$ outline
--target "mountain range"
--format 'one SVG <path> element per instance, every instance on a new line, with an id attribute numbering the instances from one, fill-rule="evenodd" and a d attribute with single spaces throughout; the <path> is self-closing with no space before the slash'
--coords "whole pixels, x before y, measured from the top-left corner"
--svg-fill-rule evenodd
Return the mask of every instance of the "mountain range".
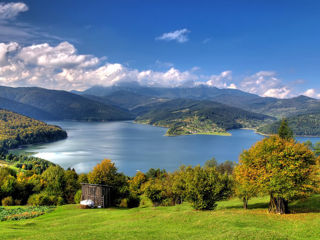
<path id="1" fill-rule="evenodd" d="M 275 128 L 277 121 L 284 117 L 291 119 L 295 117 L 306 119 L 312 114 L 313 118 L 320 119 L 320 100 L 302 96 L 286 99 L 280 99 L 260 96 L 235 89 L 220 89 L 215 87 L 201 86 L 190 88 L 177 87 L 173 88 L 145 87 L 136 85 L 118 86 L 107 87 L 95 86 L 81 92 L 77 91 L 72 92 L 24 87 L 20 88 L 0 87 L 0 107 L 40 120 L 70 120 L 93 121 L 132 120 L 156 125 L 169 127 L 171 135 L 187 134 L 211 132 L 224 132 L 228 129 L 246 127 L 263 129 L 263 133 L 271 133 Z M 295 134 L 303 134 L 303 125 L 291 124 Z M 314 120 L 308 123 L 310 128 L 319 130 L 318 121 Z M 318 131 L 307 131 L 315 133 Z"/>

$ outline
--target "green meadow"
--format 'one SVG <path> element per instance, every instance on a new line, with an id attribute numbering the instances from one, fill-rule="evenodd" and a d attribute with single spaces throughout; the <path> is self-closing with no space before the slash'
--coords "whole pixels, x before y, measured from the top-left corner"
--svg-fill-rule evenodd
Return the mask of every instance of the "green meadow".
<path id="1" fill-rule="evenodd" d="M 268 197 L 255 198 L 249 202 L 249 210 L 242 209 L 242 203 L 237 199 L 219 202 L 216 210 L 210 211 L 196 211 L 187 203 L 180 205 L 165 207 L 153 207 L 149 205 L 142 207 L 130 209 L 113 208 L 107 209 L 80 209 L 78 205 L 66 205 L 57 207 L 54 211 L 32 219 L 13 221 L 5 221 L 0 223 L 1 239 L 117 239 L 256 239 L 320 239 L 320 195 L 315 195 L 307 200 L 294 202 L 289 206 L 293 213 L 285 215 L 270 214 L 267 210 L 268 202 Z"/>

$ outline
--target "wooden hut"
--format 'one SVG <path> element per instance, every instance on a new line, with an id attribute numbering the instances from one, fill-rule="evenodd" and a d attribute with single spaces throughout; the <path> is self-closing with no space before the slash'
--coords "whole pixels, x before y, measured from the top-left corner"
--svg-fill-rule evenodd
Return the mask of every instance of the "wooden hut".
<path id="1" fill-rule="evenodd" d="M 94 206 L 97 207 L 103 207 L 101 208 L 109 207 L 111 204 L 111 198 L 110 193 L 111 187 L 106 185 L 95 184 L 81 183 L 82 187 L 82 192 L 81 201 L 84 200 L 91 200 L 94 202 Z"/>

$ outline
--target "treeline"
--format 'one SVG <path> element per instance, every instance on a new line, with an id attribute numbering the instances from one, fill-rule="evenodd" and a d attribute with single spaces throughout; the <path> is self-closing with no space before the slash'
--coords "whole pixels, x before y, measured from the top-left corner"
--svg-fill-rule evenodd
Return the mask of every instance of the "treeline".
<path id="1" fill-rule="evenodd" d="M 48 167 L 52 166 L 56 166 L 57 165 L 49 161 L 39 158 L 31 156 L 23 155 L 17 155 L 10 153 L 8 154 L 0 153 L 0 160 L 8 164 L 13 167 L 23 171 L 24 170 L 32 170 L 35 174 L 40 174 L 45 171 Z"/>
<path id="2" fill-rule="evenodd" d="M 67 137 L 67 133 L 58 126 L 49 125 L 43 122 L 15 113 L 5 110 L 0 110 L 0 149 L 5 152 L 9 149 L 17 147 L 21 145 L 37 143 L 48 142 L 59 140 Z"/>

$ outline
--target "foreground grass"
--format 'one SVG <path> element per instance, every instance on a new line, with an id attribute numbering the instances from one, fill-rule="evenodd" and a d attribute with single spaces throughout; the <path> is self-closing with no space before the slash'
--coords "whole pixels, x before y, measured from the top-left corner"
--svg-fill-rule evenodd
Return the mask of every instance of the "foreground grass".
<path id="1" fill-rule="evenodd" d="M 320 239 L 320 194 L 304 202 L 296 202 L 291 205 L 296 214 L 283 215 L 267 214 L 267 198 L 257 198 L 250 201 L 250 209 L 246 210 L 241 209 L 241 203 L 236 199 L 219 203 L 216 211 L 195 211 L 187 204 L 170 207 L 152 207 L 129 209 L 79 209 L 77 205 L 69 205 L 58 207 L 54 212 L 43 215 L 34 219 L 4 222 L 0 223 L 1 239 Z"/>

